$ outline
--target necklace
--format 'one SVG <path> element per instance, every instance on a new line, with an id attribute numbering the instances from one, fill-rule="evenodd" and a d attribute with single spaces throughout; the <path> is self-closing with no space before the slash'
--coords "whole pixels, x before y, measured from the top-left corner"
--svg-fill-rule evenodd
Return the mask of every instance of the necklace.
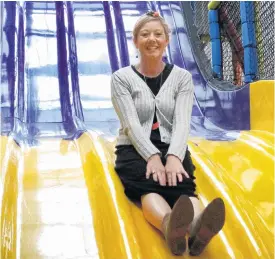
<path id="1" fill-rule="evenodd" d="M 162 70 L 161 74 L 159 75 L 155 78 L 154 79 L 156 80 L 156 84 L 155 85 L 157 86 L 159 79 L 158 79 L 160 75 L 160 81 L 159 88 L 161 88 L 162 84 L 163 72 Z M 147 85 L 148 85 L 147 82 L 147 78 L 144 74 L 143 76 L 144 80 Z"/>
<path id="2" fill-rule="evenodd" d="M 148 86 L 149 86 L 147 82 L 148 79 L 155 79 L 156 81 L 155 85 L 157 86 L 158 85 L 159 77 L 160 75 L 160 80 L 159 89 L 161 88 L 162 84 L 163 76 L 163 72 L 165 68 L 165 64 L 164 67 L 161 72 L 157 77 L 152 77 L 154 78 L 147 77 L 142 73 L 140 71 L 141 76 L 142 75 L 145 82 Z M 153 93 L 151 89 L 150 89 L 152 93 Z"/>
<path id="3" fill-rule="evenodd" d="M 143 77 L 146 77 L 144 74 L 141 70 L 141 65 L 139 64 L 134 66 L 136 67 L 136 69 L 139 73 L 143 75 Z M 151 77 L 147 77 L 148 78 L 156 78 L 162 74 L 166 66 L 166 64 L 164 63 L 162 63 L 163 66 L 161 70 L 161 74 L 160 72 L 157 76 Z"/>

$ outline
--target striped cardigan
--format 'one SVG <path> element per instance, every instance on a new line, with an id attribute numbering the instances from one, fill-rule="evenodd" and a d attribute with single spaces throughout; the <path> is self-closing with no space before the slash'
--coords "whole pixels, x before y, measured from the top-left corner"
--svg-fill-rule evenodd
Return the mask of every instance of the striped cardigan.
<path id="1" fill-rule="evenodd" d="M 150 136 L 152 127 L 155 109 L 160 131 L 161 141 L 170 144 L 166 156 L 170 154 L 177 156 L 182 162 L 185 156 L 190 128 L 191 112 L 192 112 L 194 88 L 191 74 L 187 71 L 175 65 L 156 96 L 152 92 L 145 82 L 134 72 L 131 66 L 125 67 L 115 72 L 111 78 L 111 97 L 114 108 L 119 118 L 121 126 L 119 130 L 117 145 L 133 145 L 139 154 L 147 161 L 152 155 L 157 154 L 162 155 L 161 153 L 150 140 Z"/>

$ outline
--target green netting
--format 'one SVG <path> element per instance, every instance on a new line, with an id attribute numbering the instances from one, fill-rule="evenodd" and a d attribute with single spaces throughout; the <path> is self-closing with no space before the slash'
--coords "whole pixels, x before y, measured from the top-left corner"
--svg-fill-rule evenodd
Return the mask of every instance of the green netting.
<path id="1" fill-rule="evenodd" d="M 254 3 L 255 19 L 256 30 L 257 52 L 258 59 L 259 77 L 261 79 L 270 79 L 274 80 L 274 2 L 270 1 L 258 1 Z"/>

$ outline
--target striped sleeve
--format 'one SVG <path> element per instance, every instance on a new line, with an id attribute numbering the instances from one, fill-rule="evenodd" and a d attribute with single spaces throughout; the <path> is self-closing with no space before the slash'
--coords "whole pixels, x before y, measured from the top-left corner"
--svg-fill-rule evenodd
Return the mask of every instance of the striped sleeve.
<path id="1" fill-rule="evenodd" d="M 170 144 L 168 151 L 166 155 L 174 155 L 178 157 L 182 162 L 184 159 L 187 147 L 187 143 L 190 129 L 191 117 L 193 102 L 194 84 L 193 86 L 192 76 L 190 73 L 186 73 L 181 80 L 178 94 L 176 100 L 174 112 L 172 134 Z"/>
<path id="2" fill-rule="evenodd" d="M 111 99 L 115 110 L 119 118 L 122 127 L 125 134 L 128 136 L 138 153 L 147 161 L 152 155 L 157 154 L 161 155 L 161 153 L 153 144 L 150 139 L 146 134 L 143 129 L 140 123 L 136 109 L 131 95 L 126 83 L 122 81 L 117 74 L 113 74 L 111 80 Z"/>

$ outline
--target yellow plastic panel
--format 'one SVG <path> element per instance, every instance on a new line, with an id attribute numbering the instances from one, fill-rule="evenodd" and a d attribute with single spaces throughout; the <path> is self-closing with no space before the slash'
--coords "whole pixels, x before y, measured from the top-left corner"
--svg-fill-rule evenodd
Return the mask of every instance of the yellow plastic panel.
<path id="1" fill-rule="evenodd" d="M 1 152 L 0 154 L 1 158 L 0 156 L 1 161 L 0 159 L 1 163 L 1 168 L 3 164 L 4 155 L 5 157 L 8 141 L 8 137 L 4 136 L 0 136 L 0 140 Z M 0 172 L 0 177 L 1 175 L 2 169 Z"/>
<path id="2" fill-rule="evenodd" d="M 274 86 L 274 81 L 270 80 L 263 80 L 250 84 L 250 118 L 251 130 L 261 130 L 268 131 L 274 134 L 274 90 L 275 84 Z"/>
<path id="3" fill-rule="evenodd" d="M 196 172 L 198 189 L 201 201 L 205 205 L 217 196 L 222 197 L 225 201 L 227 213 L 226 223 L 222 232 L 216 236 L 205 251 L 199 258 L 235 258 L 240 259 L 253 258 L 273 258 L 273 217 L 274 213 L 273 198 L 273 176 L 272 172 L 274 161 L 271 156 L 272 147 L 264 141 L 252 134 L 246 133 L 245 137 L 241 136 L 239 140 L 232 142 L 212 142 L 199 139 L 190 140 L 190 148 L 194 162 L 197 168 Z M 139 207 L 128 201 L 123 192 L 123 188 L 113 168 L 113 143 L 108 143 L 96 137 L 92 137 L 88 134 L 84 134 L 79 140 L 78 144 L 84 167 L 85 174 L 90 185 L 89 190 L 97 243 L 98 245 L 100 258 L 158 258 L 162 259 L 171 258 L 180 258 L 172 256 L 168 250 L 160 233 L 146 222 Z M 263 188 L 269 190 L 267 194 L 256 194 Z M 181 258 L 194 258 L 186 254 Z M 264 148 L 266 154 L 260 155 Z M 262 162 L 257 164 L 257 159 Z"/>
<path id="4" fill-rule="evenodd" d="M 20 248 L 22 258 L 97 258 L 98 254 L 94 236 L 92 221 L 87 189 L 82 168 L 81 162 L 75 142 L 53 139 L 41 140 L 39 147 L 31 148 L 25 151 L 24 164 L 22 217 L 21 250 Z"/>
<path id="5" fill-rule="evenodd" d="M 23 146 L 20 148 L 15 144 L 7 146 L 5 158 L 2 167 L 6 168 L 4 180 L 4 196 L 2 210 L 2 234 L 3 240 L 1 248 L 1 254 L 3 259 L 28 258 L 81 258 L 85 259 L 90 258 L 98 258 L 98 254 L 97 247 L 94 236 L 91 212 L 89 202 L 87 189 L 82 168 L 81 161 L 74 142 L 54 139 L 49 139 L 45 140 L 41 140 L 40 145 L 32 148 Z"/>
<path id="6" fill-rule="evenodd" d="M 77 140 L 77 144 L 82 161 L 89 192 L 90 202 L 92 210 L 94 222 L 94 226 L 99 254 L 99 258 L 103 259 L 120 258 L 145 258 L 141 252 L 137 238 L 137 233 L 133 218 L 131 215 L 131 208 L 123 192 L 122 186 L 115 174 L 112 164 L 109 162 L 111 158 L 97 139 L 86 133 Z"/>
<path id="7" fill-rule="evenodd" d="M 234 251 L 241 251 L 241 254 L 235 258 L 274 258 L 274 165 L 274 142 L 269 144 L 264 145 L 264 140 L 254 135 L 252 130 L 251 132 L 242 132 L 238 140 L 231 142 L 218 142 L 208 141 L 201 139 L 193 139 L 190 148 L 193 158 L 197 167 L 202 168 L 204 173 L 200 176 L 197 175 L 197 180 L 198 190 L 200 194 L 213 198 L 213 195 L 221 195 L 226 202 L 227 213 L 226 224 L 224 230 L 226 232 L 229 226 L 228 232 L 232 234 L 232 240 L 230 243 Z M 220 186 L 218 191 L 214 193 L 215 187 Z M 212 188 L 206 183 L 213 182 Z M 234 242 L 235 238 L 239 242 Z"/>
<path id="8" fill-rule="evenodd" d="M 17 249 L 18 241 L 18 235 L 17 237 L 19 221 L 18 223 L 18 215 L 20 200 L 18 181 L 19 176 L 22 171 L 22 151 L 12 139 L 7 137 L 1 137 L 1 187 L 0 185 L 1 198 L 1 258 L 6 258 L 15 259 L 18 253 Z"/>
<path id="9" fill-rule="evenodd" d="M 114 144 L 85 132 L 77 141 L 65 141 L 54 139 L 41 140 L 40 145 L 34 148 L 26 147 L 19 148 L 14 142 L 6 140 L 6 154 L 3 160 L 4 190 L 1 226 L 4 240 L 1 244 L 1 252 L 2 258 L 77 258 L 94 258 L 107 259 L 126 258 L 141 259 L 154 258 L 158 259 L 193 258 L 186 253 L 181 257 L 172 256 L 168 250 L 161 234 L 144 219 L 141 209 L 125 197 L 122 185 L 113 168 L 114 156 Z M 201 256 L 197 257 L 206 259 L 233 258 L 239 259 L 254 258 L 268 259 L 275 257 L 273 252 L 274 184 L 273 168 L 274 164 L 274 142 L 272 136 L 260 131 L 242 132 L 237 141 L 227 142 L 217 142 L 196 138 L 190 139 L 189 146 L 196 169 L 196 181 L 201 202 L 205 205 L 217 196 L 224 198 L 226 209 L 226 223 L 219 235 L 215 237 Z"/>

